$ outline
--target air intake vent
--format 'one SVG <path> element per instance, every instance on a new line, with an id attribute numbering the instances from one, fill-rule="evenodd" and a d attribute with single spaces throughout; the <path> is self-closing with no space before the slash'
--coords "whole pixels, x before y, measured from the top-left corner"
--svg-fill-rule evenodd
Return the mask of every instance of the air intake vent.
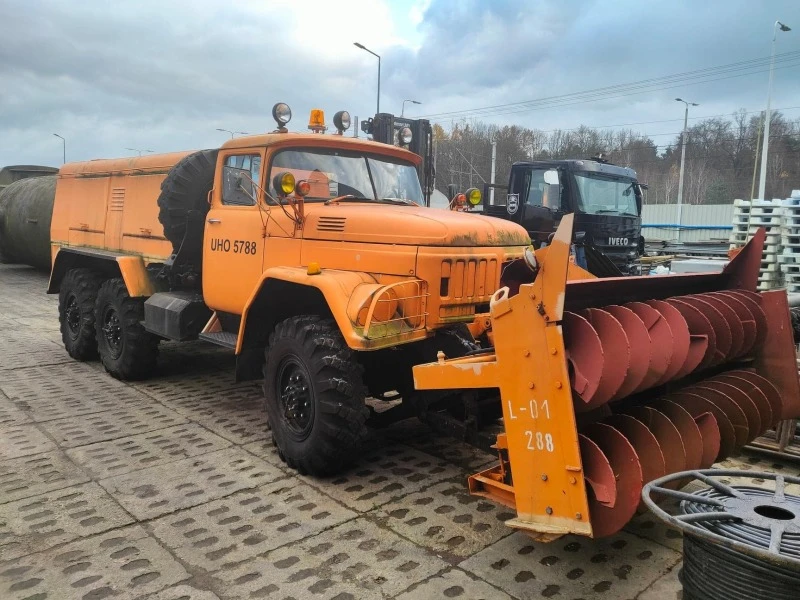
<path id="1" fill-rule="evenodd" d="M 343 232 L 345 225 L 345 217 L 327 217 L 323 216 L 319 218 L 317 226 L 317 231 L 339 232 Z"/>
<path id="2" fill-rule="evenodd" d="M 112 188 L 111 195 L 110 208 L 109 206 L 110 211 L 122 211 L 124 207 L 125 193 L 125 188 Z"/>

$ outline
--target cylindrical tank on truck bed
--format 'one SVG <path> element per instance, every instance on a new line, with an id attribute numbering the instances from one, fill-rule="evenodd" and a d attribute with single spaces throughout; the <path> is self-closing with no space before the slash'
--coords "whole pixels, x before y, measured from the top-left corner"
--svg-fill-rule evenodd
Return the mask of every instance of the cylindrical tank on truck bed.
<path id="1" fill-rule="evenodd" d="M 16 262 L 30 265 L 42 269 L 49 269 L 51 260 L 50 241 L 50 230 L 56 186 L 56 175 L 49 175 L 16 181 L 0 191 L 0 254 L 4 262 Z"/>

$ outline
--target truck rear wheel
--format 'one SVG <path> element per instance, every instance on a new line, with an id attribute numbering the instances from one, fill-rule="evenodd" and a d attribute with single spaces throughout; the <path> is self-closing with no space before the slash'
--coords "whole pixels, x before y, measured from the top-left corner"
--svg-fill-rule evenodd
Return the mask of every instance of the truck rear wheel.
<path id="1" fill-rule="evenodd" d="M 101 277 L 92 270 L 84 268 L 69 269 L 61 283 L 59 294 L 59 319 L 62 338 L 65 348 L 70 356 L 77 360 L 84 361 L 93 359 L 97 357 L 97 343 L 95 327 L 95 305 L 98 291 L 101 284 Z"/>
<path id="2" fill-rule="evenodd" d="M 332 320 L 319 317 L 300 316 L 285 320 L 277 325 L 269 340 L 264 369 L 264 389 L 266 409 L 274 441 L 283 462 L 302 473 L 322 476 L 336 473 L 356 459 L 363 439 L 367 432 L 365 424 L 369 413 L 365 404 L 365 390 L 360 367 Z"/>
<path id="3" fill-rule="evenodd" d="M 156 368 L 159 338 L 145 330 L 141 323 L 144 317 L 144 299 L 130 297 L 122 279 L 116 278 L 104 282 L 98 291 L 95 307 L 96 339 L 101 360 L 107 372 L 116 378 L 124 380 L 133 380 L 147 378 Z"/>

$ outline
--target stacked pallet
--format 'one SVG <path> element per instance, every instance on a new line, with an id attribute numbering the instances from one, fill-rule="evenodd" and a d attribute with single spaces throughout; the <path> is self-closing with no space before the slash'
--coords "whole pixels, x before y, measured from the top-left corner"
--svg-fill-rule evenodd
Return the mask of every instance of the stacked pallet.
<path id="1" fill-rule="evenodd" d="M 731 234 L 729 240 L 731 250 L 743 246 L 762 226 L 767 231 L 758 282 L 758 290 L 772 289 L 782 285 L 782 274 L 779 264 L 779 259 L 782 255 L 782 215 L 783 211 L 782 200 L 752 200 L 752 201 L 737 199 L 734 203 L 734 214 Z"/>
<path id="2" fill-rule="evenodd" d="M 780 266 L 788 292 L 796 293 L 800 291 L 800 190 L 793 190 L 792 197 L 782 202 L 782 232 L 781 239 L 782 251 L 779 257 Z"/>

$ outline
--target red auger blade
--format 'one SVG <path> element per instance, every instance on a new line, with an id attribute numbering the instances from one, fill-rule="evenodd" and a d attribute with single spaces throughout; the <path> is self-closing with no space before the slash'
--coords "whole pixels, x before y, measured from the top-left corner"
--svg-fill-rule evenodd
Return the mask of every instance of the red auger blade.
<path id="1" fill-rule="evenodd" d="M 725 376 L 735 377 L 743 380 L 758 388 L 765 396 L 772 410 L 772 426 L 779 420 L 782 413 L 782 403 L 780 394 L 773 384 L 765 378 L 752 371 L 741 369 L 725 372 Z"/>
<path id="2" fill-rule="evenodd" d="M 641 469 L 643 482 L 647 483 L 666 474 L 665 460 L 662 449 L 656 437 L 646 424 L 634 417 L 626 414 L 615 414 L 604 419 L 602 423 L 612 427 L 624 435 L 632 445 L 638 457 Z"/>
<path id="3" fill-rule="evenodd" d="M 597 391 L 589 404 L 591 408 L 599 406 L 609 401 L 616 395 L 623 384 L 629 369 L 631 352 L 629 341 L 621 324 L 608 312 L 602 309 L 590 308 L 581 311 L 580 315 L 587 319 L 597 333 L 603 349 L 603 357 L 611 357 L 604 361 L 603 369 Z"/>
<path id="4" fill-rule="evenodd" d="M 617 305 L 603 306 L 603 310 L 609 313 L 621 324 L 630 345 L 630 361 L 628 371 L 624 380 L 623 384 L 615 395 L 614 399 L 620 399 L 628 396 L 640 387 L 648 373 L 650 368 L 652 341 L 643 321 L 630 309 Z"/>
<path id="5" fill-rule="evenodd" d="M 665 450 L 665 460 L 669 458 L 673 463 L 669 466 L 676 465 L 682 462 L 684 466 L 675 470 L 671 469 L 667 472 L 677 472 L 683 470 L 691 470 L 701 467 L 703 455 L 703 442 L 700 430 L 693 417 L 683 408 L 677 404 L 668 400 L 662 400 L 656 406 L 656 411 L 665 416 L 678 433 L 680 440 L 680 445 L 662 446 Z M 714 455 L 718 452 L 718 447 Z"/>
<path id="6" fill-rule="evenodd" d="M 720 364 L 730 359 L 730 353 L 732 345 L 732 334 L 731 329 L 722 313 L 700 294 L 693 296 L 682 296 L 681 300 L 699 310 L 704 317 L 708 320 L 714 332 L 714 337 L 715 343 L 714 350 L 714 354 L 709 364 L 711 366 Z"/>
<path id="7" fill-rule="evenodd" d="M 611 426 L 600 423 L 595 423 L 588 426 L 582 433 L 597 445 L 608 460 L 613 472 L 613 476 L 616 487 L 616 500 L 612 506 L 602 503 L 597 497 L 590 493 L 589 506 L 594 537 L 603 537 L 618 532 L 633 517 L 639 504 L 642 487 L 642 471 L 636 451 L 624 435 Z"/>
<path id="8" fill-rule="evenodd" d="M 684 376 L 698 369 L 702 369 L 706 368 L 714 363 L 716 352 L 716 335 L 709 319 L 698 309 L 680 298 L 674 297 L 665 301 L 675 307 L 681 314 L 688 325 L 691 337 L 699 341 L 705 340 L 705 346 L 702 358 L 696 367 L 682 374 Z M 695 356 L 691 352 L 689 356 Z"/>
<path id="9" fill-rule="evenodd" d="M 719 432 L 719 451 L 711 464 L 717 460 L 731 455 L 736 447 L 736 434 L 733 425 L 723 410 L 705 398 L 701 396 L 685 391 L 679 391 L 668 394 L 667 399 L 672 400 L 688 411 L 700 427 L 699 418 L 706 413 L 711 413 L 716 421 L 716 425 Z"/>
<path id="10" fill-rule="evenodd" d="M 738 299 L 743 302 L 751 314 L 755 322 L 756 330 L 756 338 L 754 342 L 754 347 L 760 347 L 766 338 L 768 328 L 766 315 L 761 307 L 760 302 L 761 299 L 758 293 L 741 290 L 732 290 L 726 293 L 734 295 Z"/>
<path id="11" fill-rule="evenodd" d="M 728 398 L 743 412 L 747 420 L 748 438 L 748 442 L 754 439 L 763 432 L 762 427 L 762 420 L 760 410 L 752 399 L 740 389 L 726 382 L 711 379 L 701 381 L 696 384 L 696 388 L 711 390 L 724 394 Z"/>
<path id="12" fill-rule="evenodd" d="M 597 444 L 585 435 L 579 433 L 579 443 L 582 463 L 584 471 L 584 476 L 594 497 L 595 502 L 613 509 L 617 499 L 617 487 L 615 475 L 608 459 Z"/>
<path id="13" fill-rule="evenodd" d="M 742 330 L 741 347 L 735 357 L 745 356 L 749 354 L 755 345 L 757 333 L 756 329 L 757 325 L 752 313 L 741 298 L 730 292 L 711 292 L 703 295 L 717 299 L 724 303 L 735 313 L 737 320 L 742 325 Z"/>
<path id="14" fill-rule="evenodd" d="M 761 420 L 761 434 L 773 426 L 778 420 L 773 413 L 773 409 L 765 393 L 756 385 L 750 381 L 736 376 L 734 371 L 721 374 L 708 380 L 726 383 L 738 389 L 752 401 L 757 407 Z"/>
<path id="15" fill-rule="evenodd" d="M 746 416 L 743 410 L 729 397 L 725 394 L 717 390 L 706 387 L 700 384 L 696 384 L 685 388 L 686 392 L 702 397 L 716 406 L 725 416 L 733 426 L 735 438 L 735 445 L 737 449 L 746 445 L 749 440 L 749 424 Z"/>
<path id="16" fill-rule="evenodd" d="M 726 360 L 730 360 L 741 355 L 744 341 L 744 330 L 743 325 L 739 317 L 733 308 L 729 305 L 730 299 L 722 299 L 713 294 L 699 294 L 694 297 L 709 304 L 721 314 L 730 331 L 730 346 L 726 353 Z"/>
<path id="17" fill-rule="evenodd" d="M 639 302 L 633 302 L 623 305 L 641 319 L 646 328 L 651 341 L 650 352 L 650 359 L 648 371 L 642 382 L 633 392 L 646 390 L 657 385 L 667 372 L 673 355 L 673 335 L 665 317 L 653 307 Z"/>
<path id="18" fill-rule="evenodd" d="M 693 345 L 686 321 L 675 307 L 664 301 L 658 300 L 652 300 L 644 303 L 659 312 L 668 324 L 673 337 L 673 350 L 668 370 L 656 385 L 661 385 L 667 382 L 685 375 L 693 371 L 702 359 L 706 346 L 702 345 L 698 356 L 696 340 Z M 689 361 L 689 353 L 694 347 L 693 358 Z"/>
<path id="19" fill-rule="evenodd" d="M 563 331 L 566 353 L 570 366 L 570 379 L 571 387 L 581 399 L 587 404 L 591 402 L 597 392 L 603 371 L 604 361 L 603 349 L 598 334 L 588 321 L 581 316 L 565 310 L 563 317 Z"/>

